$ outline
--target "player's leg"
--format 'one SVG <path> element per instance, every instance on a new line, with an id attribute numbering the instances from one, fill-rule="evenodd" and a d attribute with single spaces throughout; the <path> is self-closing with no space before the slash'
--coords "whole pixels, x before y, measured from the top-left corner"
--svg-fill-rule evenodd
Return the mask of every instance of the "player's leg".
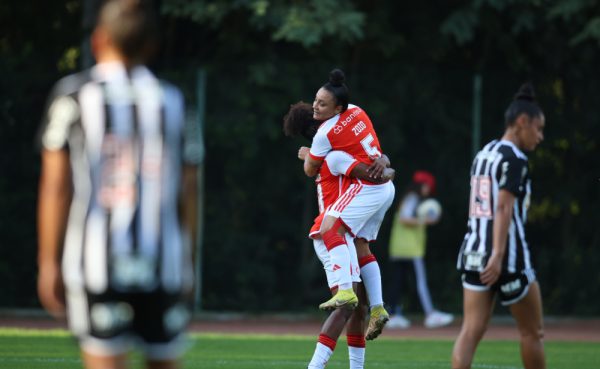
<path id="1" fill-rule="evenodd" d="M 127 356 L 132 347 L 132 342 L 129 332 L 129 328 L 133 318 L 133 310 L 128 300 L 124 300 L 114 291 L 108 290 L 98 294 L 87 291 L 80 285 L 72 285 L 67 288 L 67 296 L 69 328 L 78 339 L 82 361 L 86 369 L 103 369 L 107 368 L 122 369 L 127 368 Z"/>
<path id="2" fill-rule="evenodd" d="M 493 291 L 487 290 L 474 290 L 463 287 L 463 321 L 461 330 L 455 342 L 452 354 L 452 369 L 466 369 L 470 368 L 477 346 L 485 332 L 492 314 L 495 299 Z"/>
<path id="3" fill-rule="evenodd" d="M 390 328 L 400 328 L 405 329 L 410 327 L 411 323 L 402 313 L 402 288 L 407 275 L 409 259 L 392 259 L 389 265 L 389 271 L 390 275 L 388 287 L 386 288 L 391 315 L 389 321 L 386 326 Z"/>
<path id="4" fill-rule="evenodd" d="M 98 355 L 82 350 L 81 354 L 85 369 L 125 369 L 127 366 L 127 354 L 111 355 Z"/>
<path id="5" fill-rule="evenodd" d="M 334 216 L 326 215 L 323 220 L 320 233 L 323 241 L 329 253 L 332 270 L 338 283 L 338 290 L 337 294 L 327 301 L 319 306 L 322 310 L 331 310 L 340 307 L 346 307 L 353 309 L 358 304 L 358 299 L 352 288 L 351 265 L 351 260 L 347 242 L 345 238 L 346 228 L 339 219 Z"/>
<path id="6" fill-rule="evenodd" d="M 346 325 L 346 331 L 350 365 L 350 369 L 360 369 L 364 368 L 366 344 L 365 339 L 366 319 L 369 308 L 366 294 L 364 284 L 361 283 L 357 285 L 357 295 L 359 299 L 359 306 L 354 310 L 352 315 Z"/>
<path id="7" fill-rule="evenodd" d="M 149 369 L 176 369 L 180 367 L 179 362 L 175 360 L 150 360 L 146 361 L 146 368 Z"/>
<path id="8" fill-rule="evenodd" d="M 369 324 L 366 333 L 366 339 L 370 340 L 374 339 L 380 335 L 385 325 L 389 319 L 389 315 L 383 305 L 383 297 L 380 267 L 375 257 L 371 252 L 367 240 L 357 238 L 355 241 L 361 273 L 361 277 L 363 281 L 369 301 L 370 311 L 370 315 Z"/>
<path id="9" fill-rule="evenodd" d="M 337 343 L 337 341 L 353 311 L 345 308 L 337 308 L 328 317 L 322 326 L 314 352 L 308 367 L 310 369 L 323 369 L 334 351 Z M 333 288 L 331 293 L 335 296 L 337 292 L 337 288 Z"/>
<path id="10" fill-rule="evenodd" d="M 167 292 L 162 290 L 146 293 L 137 293 L 133 299 L 133 305 L 136 313 L 133 323 L 132 329 L 139 339 L 140 347 L 144 356 L 146 367 L 150 369 L 173 369 L 179 367 L 181 357 L 188 347 L 186 335 L 186 330 L 192 314 L 192 306 L 188 289 L 183 286 L 179 292 Z"/>
<path id="11" fill-rule="evenodd" d="M 420 301 L 426 317 L 424 324 L 426 328 L 435 328 L 445 326 L 451 323 L 454 318 L 452 314 L 445 313 L 434 309 L 427 282 L 425 263 L 422 257 L 413 258 L 413 267 L 415 274 L 417 289 Z"/>
<path id="12" fill-rule="evenodd" d="M 544 331 L 543 326 L 542 301 L 539 285 L 536 281 L 529 285 L 529 289 L 524 298 L 510 306 L 510 310 L 517 323 L 520 336 L 521 346 L 521 355 L 524 367 L 527 369 L 543 369 L 546 367 L 545 360 L 543 340 Z"/>
<path id="13" fill-rule="evenodd" d="M 351 212 L 348 216 L 350 224 L 355 224 L 358 230 L 355 242 L 361 270 L 361 276 L 367 292 L 371 309 L 369 323 L 366 334 L 366 339 L 370 340 L 374 339 L 380 335 L 385 325 L 389 320 L 389 314 L 385 309 L 383 303 L 383 297 L 381 277 L 381 271 L 377 260 L 370 249 L 368 240 L 376 240 L 381 225 L 386 213 L 393 201 L 395 189 L 392 183 L 380 186 L 378 190 L 370 200 L 374 203 L 378 203 L 379 207 L 370 213 L 370 214 L 358 229 L 359 222 L 355 223 Z M 347 215 L 342 214 L 342 217 Z"/>

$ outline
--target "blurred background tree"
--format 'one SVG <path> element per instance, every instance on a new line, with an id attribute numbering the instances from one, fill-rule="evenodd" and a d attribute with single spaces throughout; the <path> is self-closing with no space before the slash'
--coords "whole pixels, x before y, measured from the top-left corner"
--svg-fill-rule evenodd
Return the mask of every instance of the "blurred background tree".
<path id="1" fill-rule="evenodd" d="M 158 74 L 180 82 L 192 106 L 195 101 L 195 74 L 200 67 L 207 71 L 205 215 L 203 261 L 203 309 L 211 310 L 282 311 L 311 309 L 327 294 L 322 271 L 305 236 L 316 211 L 313 182 L 303 174 L 295 152 L 305 142 L 282 137 L 281 120 L 291 102 L 311 100 L 334 66 L 346 71 L 353 102 L 365 108 L 374 122 L 383 148 L 397 170 L 397 201 L 415 169 L 429 169 L 439 178 L 438 196 L 444 207 L 443 222 L 431 229 L 428 257 L 430 283 L 440 307 L 459 313 L 461 304 L 459 277 L 453 266 L 465 229 L 472 141 L 479 139 L 482 144 L 502 134 L 504 111 L 521 82 L 533 81 L 547 118 L 546 140 L 530 157 L 534 189 L 530 212 L 529 237 L 543 291 L 547 314 L 600 315 L 600 233 L 596 211 L 600 204 L 598 156 L 600 80 L 595 76 L 600 54 L 600 8 L 594 1 L 486 0 L 431 2 L 313 0 L 301 2 L 289 0 L 164 0 L 157 3 L 163 22 L 163 47 L 152 67 Z M 37 306 L 35 294 L 35 205 L 39 159 L 33 143 L 46 96 L 54 80 L 81 67 L 86 32 L 82 26 L 83 11 L 95 1 L 24 1 L 0 4 L 0 133 L 2 174 L 0 189 L 0 306 Z M 481 78 L 481 134 L 473 138 L 472 125 L 474 76 Z M 373 248 L 385 272 L 390 215 Z"/>

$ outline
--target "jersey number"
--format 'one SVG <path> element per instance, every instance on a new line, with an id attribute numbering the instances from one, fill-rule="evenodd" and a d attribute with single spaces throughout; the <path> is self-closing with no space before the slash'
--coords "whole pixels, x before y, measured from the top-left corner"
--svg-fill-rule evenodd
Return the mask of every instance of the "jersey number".
<path id="1" fill-rule="evenodd" d="M 491 188 L 491 179 L 487 176 L 471 176 L 471 188 L 469 213 L 471 217 L 484 218 L 492 218 Z"/>
<path id="2" fill-rule="evenodd" d="M 371 159 L 375 159 L 380 157 L 382 156 L 380 152 L 377 147 L 371 145 L 373 144 L 374 138 L 370 132 L 367 136 L 360 141 L 363 148 L 368 155 Z"/>

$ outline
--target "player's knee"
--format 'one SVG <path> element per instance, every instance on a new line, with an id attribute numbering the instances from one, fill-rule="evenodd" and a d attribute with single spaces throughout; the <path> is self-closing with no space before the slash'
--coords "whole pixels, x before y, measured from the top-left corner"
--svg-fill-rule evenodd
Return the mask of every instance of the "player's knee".
<path id="1" fill-rule="evenodd" d="M 465 340 L 471 343 L 475 343 L 479 342 L 482 338 L 487 328 L 487 324 L 483 322 L 464 322 L 461 330 L 461 334 Z"/>
<path id="2" fill-rule="evenodd" d="M 365 300 L 367 299 L 363 299 L 361 300 L 360 300 L 358 305 L 355 309 L 355 314 L 359 317 L 363 319 L 367 317 L 369 312 L 369 306 L 368 301 Z"/>
<path id="3" fill-rule="evenodd" d="M 343 224 L 339 218 L 335 218 L 333 221 L 329 221 L 325 220 L 322 225 L 320 231 L 320 233 L 322 237 L 326 234 L 331 233 L 337 233 L 342 235 L 345 233 L 345 229 L 343 225 Z"/>
<path id="4" fill-rule="evenodd" d="M 533 327 L 530 329 L 521 329 L 520 332 L 521 339 L 525 341 L 542 341 L 544 337 L 544 331 L 543 327 L 537 327 L 533 328 Z"/>
<path id="5" fill-rule="evenodd" d="M 336 241 L 341 238 L 345 231 L 341 222 L 339 219 L 336 219 L 335 222 L 329 225 L 325 224 L 322 227 L 320 231 L 321 237 L 327 246 L 328 241 L 335 239 Z"/>

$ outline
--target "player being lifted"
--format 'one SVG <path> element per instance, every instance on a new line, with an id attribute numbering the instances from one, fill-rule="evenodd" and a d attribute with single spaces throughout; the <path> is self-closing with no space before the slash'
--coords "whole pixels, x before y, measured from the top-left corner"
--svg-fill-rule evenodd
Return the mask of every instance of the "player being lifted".
<path id="1" fill-rule="evenodd" d="M 311 177 L 317 174 L 326 155 L 333 150 L 343 151 L 351 155 L 359 162 L 370 165 L 369 172 L 373 179 L 379 178 L 388 163 L 381 159 L 382 153 L 376 133 L 368 116 L 360 107 L 349 104 L 349 96 L 348 89 L 344 82 L 345 78 L 344 73 L 337 68 L 330 73 L 329 81 L 318 90 L 313 105 L 313 118 L 322 122 L 314 138 L 309 152 L 304 157 L 304 172 Z M 344 236 L 346 232 L 354 237 L 376 215 L 387 210 L 393 201 L 394 187 L 392 183 L 379 184 L 366 180 L 354 180 L 347 190 L 326 210 L 320 231 L 321 236 L 328 250 L 338 281 L 338 292 L 331 299 L 320 305 L 321 309 L 327 310 L 343 307 L 354 308 L 358 302 L 357 297 L 352 288 L 350 264 L 350 252 Z M 368 294 L 371 310 L 367 339 L 376 337 L 389 319 L 389 315 L 383 306 L 380 270 L 375 258 L 370 251 L 368 241 L 375 239 L 357 238 L 355 242 L 358 257 L 364 264 L 361 273 Z M 378 228 L 371 235 L 376 236 Z"/>
<path id="2" fill-rule="evenodd" d="M 346 309 L 335 309 L 323 324 L 315 351 L 308 368 L 323 368 L 332 354 L 342 330 L 346 326 L 346 331 L 349 355 L 350 368 L 360 368 L 364 367 L 365 347 L 365 327 L 364 323 L 368 308 L 364 286 L 361 282 L 359 275 L 357 254 L 354 248 L 350 247 L 352 279 L 357 290 L 360 306 L 354 310 Z M 315 251 L 325 268 L 329 289 L 335 294 L 338 288 L 338 282 L 335 278 L 329 255 L 319 232 L 325 209 L 332 205 L 351 183 L 350 177 L 366 180 L 370 178 L 368 171 L 369 166 L 359 162 L 347 153 L 339 151 L 331 151 L 327 155 L 316 179 L 319 209 L 320 213 L 310 231 L 309 235 L 313 240 Z M 296 136 L 301 135 L 310 140 L 315 134 L 320 123 L 313 118 L 313 110 L 310 104 L 299 102 L 291 106 L 289 111 L 284 118 L 284 131 L 287 136 Z M 383 183 L 392 179 L 395 172 L 390 168 L 386 168 L 378 183 Z M 303 148 L 299 154 L 302 160 L 307 153 L 307 148 Z M 346 234 L 346 243 L 353 244 L 353 237 Z M 386 213 L 381 211 L 380 218 Z M 377 228 L 381 222 L 376 223 Z"/>

